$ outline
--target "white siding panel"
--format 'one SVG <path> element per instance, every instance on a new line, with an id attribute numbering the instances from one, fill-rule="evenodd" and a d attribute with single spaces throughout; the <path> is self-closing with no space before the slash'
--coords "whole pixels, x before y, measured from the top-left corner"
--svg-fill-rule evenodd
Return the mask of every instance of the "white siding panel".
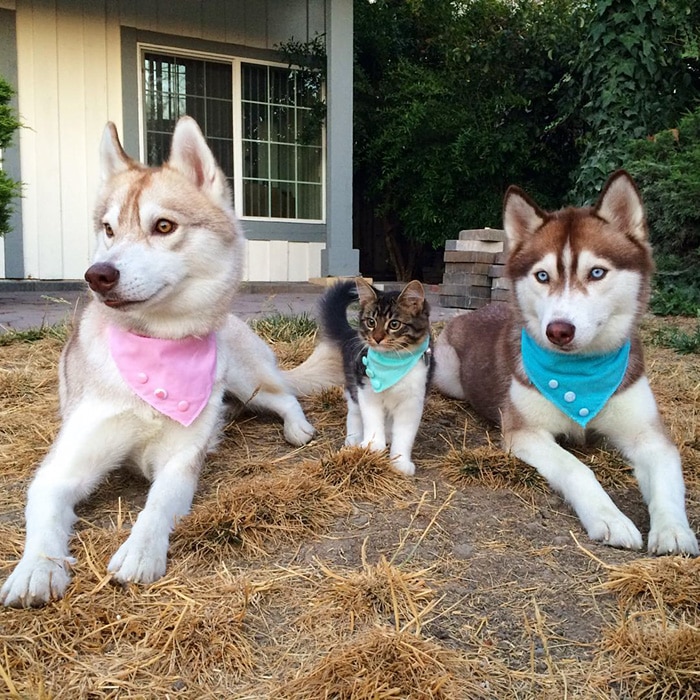
<path id="1" fill-rule="evenodd" d="M 22 208 L 24 232 L 25 275 L 34 278 L 62 278 L 62 268 L 60 177 L 59 151 L 57 147 L 60 137 L 58 115 L 57 30 L 54 3 L 42 0 L 32 3 L 21 3 L 17 11 L 18 77 L 18 98 L 20 117 L 27 128 L 20 130 L 20 151 L 22 179 L 25 184 Z"/>
<path id="2" fill-rule="evenodd" d="M 309 277 L 309 245 L 306 243 L 294 242 L 290 242 L 288 258 L 289 262 L 288 273 L 288 281 L 308 281 Z"/>
<path id="3" fill-rule="evenodd" d="M 52 270 L 49 276 L 81 279 L 87 266 L 88 243 L 86 225 L 87 194 L 86 151 L 88 144 L 85 121 L 86 115 L 85 48 L 84 44 L 85 36 L 81 3 L 76 1 L 72 10 L 64 10 L 57 15 L 57 45 L 59 137 L 57 142 L 59 158 L 60 181 L 56 183 L 60 188 L 60 221 L 62 270 Z M 49 277 L 42 269 L 42 277 Z"/>
<path id="4" fill-rule="evenodd" d="M 247 44 L 246 33 L 246 0 L 222 0 L 225 7 L 224 12 L 219 17 L 218 22 L 221 23 L 221 17 L 225 17 L 225 41 L 229 43 L 240 44 Z M 210 24 L 207 26 L 211 27 L 214 25 Z"/>
<path id="5" fill-rule="evenodd" d="M 244 278 L 249 281 L 270 281 L 270 264 L 269 241 L 247 241 L 247 271 Z"/>
<path id="6" fill-rule="evenodd" d="M 307 281 L 311 278 L 321 276 L 321 252 L 326 246 L 322 243 L 315 243 L 253 240 L 247 242 L 245 281 L 259 282 L 266 281 Z"/>
<path id="7" fill-rule="evenodd" d="M 286 241 L 270 241 L 269 249 L 270 259 L 269 267 L 270 281 L 284 281 L 288 279 L 289 267 L 289 243 Z"/>
<path id="8" fill-rule="evenodd" d="M 275 3 L 274 8 L 270 8 L 268 16 L 268 48 L 273 48 L 280 43 L 288 41 L 292 36 L 296 41 L 303 40 L 307 34 L 307 13 L 300 10 L 300 5 L 286 2 L 287 3 Z"/>

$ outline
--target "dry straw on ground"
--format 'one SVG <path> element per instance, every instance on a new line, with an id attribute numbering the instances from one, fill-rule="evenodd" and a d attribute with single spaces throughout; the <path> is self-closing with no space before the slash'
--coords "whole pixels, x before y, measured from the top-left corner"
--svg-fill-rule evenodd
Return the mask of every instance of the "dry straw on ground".
<path id="1" fill-rule="evenodd" d="M 124 472 L 115 475 L 78 509 L 79 520 L 72 543 L 75 577 L 65 598 L 40 610 L 0 610 L 0 696 L 23 698 L 262 698 L 360 700 L 500 698 L 687 698 L 700 696 L 699 563 L 683 557 L 647 558 L 644 554 L 614 550 L 589 542 L 569 509 L 531 469 L 501 452 L 497 433 L 462 405 L 431 392 L 415 451 L 417 477 L 409 479 L 395 472 L 386 456 L 343 446 L 344 402 L 341 390 L 329 390 L 303 403 L 320 435 L 308 446 L 295 450 L 284 443 L 279 421 L 234 409 L 217 453 L 208 458 L 191 514 L 173 532 L 167 576 L 152 586 L 115 586 L 106 574 L 106 562 L 127 534 L 145 500 L 147 483 Z M 18 338 L 0 348 L 0 558 L 4 577 L 22 553 L 24 500 L 29 479 L 58 429 L 56 364 L 63 338 L 54 332 L 30 343 Z M 684 459 L 690 522 L 700 530 L 700 370 L 696 356 L 682 356 L 647 342 L 647 364 L 664 417 Z M 646 532 L 649 521 L 629 468 L 603 444 L 575 450 L 578 457 L 590 465 L 621 507 Z M 314 343 L 313 323 L 277 316 L 256 326 L 287 367 L 306 358 Z"/>

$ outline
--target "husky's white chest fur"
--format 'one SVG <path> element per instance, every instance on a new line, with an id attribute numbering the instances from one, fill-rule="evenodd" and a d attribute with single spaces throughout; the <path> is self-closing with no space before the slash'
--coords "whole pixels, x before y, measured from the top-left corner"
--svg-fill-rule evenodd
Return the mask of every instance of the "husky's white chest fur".
<path id="1" fill-rule="evenodd" d="M 506 271 L 513 289 L 511 305 L 492 306 L 450 320 L 436 344 L 435 385 L 446 394 L 467 400 L 485 417 L 501 425 L 506 449 L 538 470 L 573 507 L 591 538 L 615 546 L 639 549 L 643 538 L 635 525 L 614 504 L 588 468 L 556 442 L 558 435 L 583 440 L 588 428 L 606 436 L 631 462 L 650 513 L 649 552 L 660 554 L 678 552 L 698 554 L 698 545 L 685 514 L 684 489 L 679 453 L 666 434 L 645 374 L 637 324 L 646 308 L 653 265 L 642 203 L 632 179 L 623 170 L 610 177 L 595 207 L 544 212 L 520 189 L 511 187 L 505 197 L 504 222 L 509 248 Z M 590 383 L 570 373 L 578 365 L 582 373 L 590 370 Z"/>

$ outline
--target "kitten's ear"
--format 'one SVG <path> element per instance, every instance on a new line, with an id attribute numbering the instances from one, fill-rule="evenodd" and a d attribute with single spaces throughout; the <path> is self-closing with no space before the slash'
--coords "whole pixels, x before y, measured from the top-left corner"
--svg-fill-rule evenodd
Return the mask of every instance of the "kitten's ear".
<path id="1" fill-rule="evenodd" d="M 398 297 L 398 302 L 407 307 L 414 313 L 418 313 L 422 311 L 425 300 L 425 295 L 423 286 L 419 281 L 413 280 L 406 285 Z"/>
<path id="2" fill-rule="evenodd" d="M 376 301 L 377 297 L 375 290 L 364 278 L 359 277 L 355 279 L 356 287 L 360 303 L 362 306 Z"/>

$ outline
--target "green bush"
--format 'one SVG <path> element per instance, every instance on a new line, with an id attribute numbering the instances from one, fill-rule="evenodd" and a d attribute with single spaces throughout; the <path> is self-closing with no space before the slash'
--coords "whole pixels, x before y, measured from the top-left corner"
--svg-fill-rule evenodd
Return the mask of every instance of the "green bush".
<path id="1" fill-rule="evenodd" d="M 625 156 L 625 166 L 637 183 L 645 203 L 651 239 L 656 255 L 658 271 L 655 280 L 651 306 L 653 312 L 660 315 L 697 315 L 700 308 L 700 105 L 681 119 L 677 129 L 666 130 L 648 139 L 639 139 L 628 144 Z"/>
<path id="2" fill-rule="evenodd" d="M 21 125 L 9 103 L 13 94 L 13 90 L 7 82 L 0 77 L 0 149 L 5 149 L 10 145 L 14 134 Z M 21 188 L 19 183 L 10 178 L 0 166 L 0 238 L 9 231 L 9 219 L 12 212 L 12 200 L 20 195 Z"/>

